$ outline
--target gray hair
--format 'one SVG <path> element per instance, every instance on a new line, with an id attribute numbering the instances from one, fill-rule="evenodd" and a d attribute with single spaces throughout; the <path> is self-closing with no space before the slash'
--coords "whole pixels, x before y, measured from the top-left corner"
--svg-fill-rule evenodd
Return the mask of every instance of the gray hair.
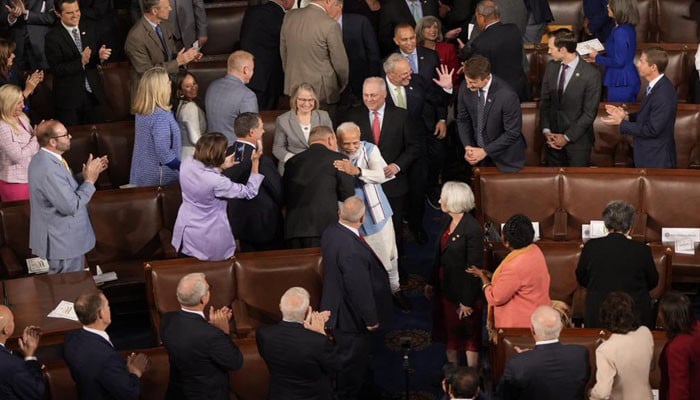
<path id="1" fill-rule="evenodd" d="M 442 31 L 442 24 L 440 20 L 434 16 L 425 16 L 418 21 L 415 28 L 416 34 L 416 39 L 419 43 L 425 40 L 422 33 L 423 29 L 431 27 L 437 23 L 438 29 L 438 34 L 435 42 L 442 42 L 444 38 Z"/>
<path id="2" fill-rule="evenodd" d="M 336 134 L 338 138 L 339 138 L 346 133 L 355 132 L 356 132 L 361 135 L 361 131 L 359 126 L 356 124 L 352 122 L 344 122 L 339 125 L 336 129 Z"/>
<path id="3" fill-rule="evenodd" d="M 454 181 L 449 181 L 444 184 L 441 192 L 440 201 L 446 210 L 451 213 L 465 213 L 471 211 L 475 206 L 475 202 L 474 195 L 470 187 L 466 183 Z"/>
<path id="4" fill-rule="evenodd" d="M 483 0 L 477 4 L 476 9 L 476 13 L 483 16 L 489 20 L 496 19 L 500 18 L 500 10 L 499 5 L 495 2 L 491 0 Z"/>
<path id="5" fill-rule="evenodd" d="M 608 203 L 602 214 L 605 226 L 608 230 L 617 232 L 626 233 L 630 230 L 634 219 L 635 209 L 632 205 L 621 200 L 615 200 Z"/>
<path id="6" fill-rule="evenodd" d="M 537 308 L 531 315 L 531 323 L 533 331 L 539 340 L 551 340 L 558 339 L 563 326 L 560 313 L 549 305 L 545 305 Z"/>
<path id="7" fill-rule="evenodd" d="M 354 223 L 360 222 L 365 213 L 365 206 L 363 200 L 356 196 L 349 196 L 346 200 L 342 202 L 339 209 L 340 211 L 339 215 L 341 219 L 349 222 Z"/>
<path id="8" fill-rule="evenodd" d="M 379 77 L 370 77 L 366 78 L 363 84 L 363 88 L 368 85 L 371 84 L 376 84 L 380 87 L 380 91 L 384 92 L 382 93 L 387 93 L 387 89 L 385 80 L 383 78 Z"/>
<path id="9" fill-rule="evenodd" d="M 317 141 L 324 140 L 329 136 L 335 135 L 331 127 L 323 125 L 320 125 L 313 128 L 312 129 L 309 134 L 308 143 L 310 144 Z"/>
<path id="10" fill-rule="evenodd" d="M 402 61 L 408 62 L 408 61 L 405 57 L 398 53 L 393 53 L 384 61 L 383 66 L 384 72 L 388 74 L 393 72 L 395 68 L 395 64 L 398 62 L 404 62 Z"/>
<path id="11" fill-rule="evenodd" d="M 209 289 L 206 281 L 206 277 L 204 273 L 191 273 L 184 276 L 179 282 L 177 287 L 176 294 L 179 303 L 184 306 L 192 307 L 198 305 Z"/>
<path id="12" fill-rule="evenodd" d="M 279 306 L 284 320 L 300 322 L 304 321 L 310 304 L 310 296 L 307 290 L 301 287 L 291 287 L 282 295 Z"/>

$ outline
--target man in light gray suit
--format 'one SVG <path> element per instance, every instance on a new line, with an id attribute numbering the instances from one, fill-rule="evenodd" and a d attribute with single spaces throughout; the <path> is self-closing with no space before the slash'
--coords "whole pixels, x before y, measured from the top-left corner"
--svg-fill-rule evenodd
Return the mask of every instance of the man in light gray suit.
<path id="1" fill-rule="evenodd" d="M 312 85 L 318 94 L 319 105 L 321 109 L 328 111 L 333 121 L 337 106 L 340 100 L 340 94 L 347 85 L 349 77 L 349 65 L 340 25 L 327 14 L 335 7 L 342 7 L 342 0 L 314 0 L 306 8 L 290 10 L 285 16 L 281 30 L 280 41 L 280 53 L 285 74 L 284 93 L 291 96 L 293 88 L 302 83 L 306 82 Z"/>
<path id="2" fill-rule="evenodd" d="M 203 0 L 168 0 L 172 11 L 167 20 L 172 31 L 175 42 L 178 48 L 188 48 L 193 47 L 193 43 L 197 40 L 199 49 L 203 47 L 207 41 L 207 19 Z M 133 0 L 131 3 L 131 15 L 133 23 L 137 23 L 143 14 L 143 0 Z"/>
<path id="3" fill-rule="evenodd" d="M 547 165 L 555 166 L 588 167 L 590 163 L 590 155 L 594 142 L 593 123 L 597 115 L 601 94 L 601 77 L 598 69 L 583 60 L 576 51 L 577 41 L 572 32 L 562 28 L 551 35 L 548 41 L 548 52 L 552 59 L 546 66 L 542 84 L 540 100 L 540 120 L 542 132 L 547 141 L 546 155 Z"/>
<path id="4" fill-rule="evenodd" d="M 82 173 L 74 177 L 62 155 L 69 150 L 71 137 L 64 125 L 55 120 L 41 122 L 37 129 L 37 139 L 41 148 L 31 161 L 28 170 L 30 193 L 30 248 L 35 255 L 48 260 L 50 274 L 84 270 L 84 255 L 95 246 L 95 237 L 88 213 L 87 206 L 90 199 L 96 190 L 94 185 L 100 173 L 108 167 L 107 156 L 95 158 L 90 155 L 83 167 Z M 83 182 L 79 184 L 76 178 Z"/>
<path id="5" fill-rule="evenodd" d="M 254 72 L 254 58 L 252 54 L 242 50 L 237 50 L 230 55 L 227 62 L 227 72 L 225 76 L 216 80 L 209 85 L 205 98 L 206 115 L 209 132 L 222 132 L 228 139 L 230 146 L 237 140 L 234 131 L 234 121 L 239 114 L 246 112 L 258 113 L 257 97 L 253 91 L 246 86 L 250 81 Z"/>

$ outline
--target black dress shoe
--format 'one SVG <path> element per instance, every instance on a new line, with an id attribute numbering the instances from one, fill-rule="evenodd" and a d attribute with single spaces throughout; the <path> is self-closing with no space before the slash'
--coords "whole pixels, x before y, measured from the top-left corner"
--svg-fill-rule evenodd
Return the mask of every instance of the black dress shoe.
<path id="1" fill-rule="evenodd" d="M 393 297 L 393 302 L 403 311 L 407 313 L 411 311 L 412 307 L 409 301 L 404 294 L 403 291 L 399 291 L 395 293 L 394 293 L 392 297 Z"/>

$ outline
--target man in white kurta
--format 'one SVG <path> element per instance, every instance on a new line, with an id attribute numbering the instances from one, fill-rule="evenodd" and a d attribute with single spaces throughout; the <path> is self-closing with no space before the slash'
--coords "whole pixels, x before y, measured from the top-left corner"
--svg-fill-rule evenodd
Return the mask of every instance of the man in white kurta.
<path id="1" fill-rule="evenodd" d="M 360 127 L 353 123 L 347 122 L 342 124 L 337 128 L 338 144 L 340 151 L 349 157 L 349 160 L 336 160 L 333 165 L 339 170 L 356 177 L 355 195 L 364 200 L 366 209 L 364 222 L 360 229 L 360 233 L 381 260 L 388 274 L 392 293 L 396 293 L 400 291 L 398 268 L 398 253 L 393 223 L 391 217 L 393 213 L 385 194 L 382 189 L 381 184 L 392 179 L 385 176 L 384 169 L 387 165 L 380 152 L 379 148 L 372 143 L 360 140 Z"/>

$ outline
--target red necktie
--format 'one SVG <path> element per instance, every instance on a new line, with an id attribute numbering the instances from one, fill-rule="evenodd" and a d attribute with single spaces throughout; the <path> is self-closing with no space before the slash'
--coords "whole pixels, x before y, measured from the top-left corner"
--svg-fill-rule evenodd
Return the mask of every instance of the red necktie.
<path id="1" fill-rule="evenodd" d="M 379 116 L 377 111 L 373 111 L 374 117 L 372 123 L 372 130 L 374 141 L 374 143 L 378 145 L 379 143 L 381 131 L 380 124 Z"/>

